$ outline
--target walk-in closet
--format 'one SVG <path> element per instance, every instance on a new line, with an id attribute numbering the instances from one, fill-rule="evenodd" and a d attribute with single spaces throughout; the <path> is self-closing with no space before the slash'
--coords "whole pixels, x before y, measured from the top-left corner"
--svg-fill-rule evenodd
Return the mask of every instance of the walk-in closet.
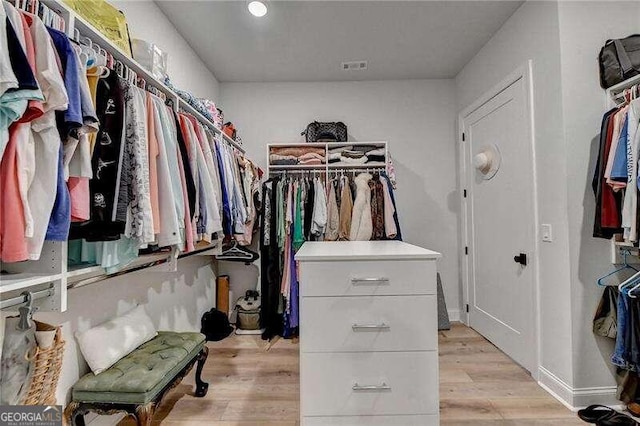
<path id="1" fill-rule="evenodd" d="M 379 426 L 640 424 L 640 273 L 638 184 L 640 149 L 640 2 L 620 0 L 344 1 L 304 0 L 0 0 L 0 423 L 15 426 L 94 425 Z"/>

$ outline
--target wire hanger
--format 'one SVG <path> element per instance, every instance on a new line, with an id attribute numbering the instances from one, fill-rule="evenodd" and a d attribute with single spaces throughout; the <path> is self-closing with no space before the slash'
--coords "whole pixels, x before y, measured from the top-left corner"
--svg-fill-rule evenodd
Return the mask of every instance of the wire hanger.
<path id="1" fill-rule="evenodd" d="M 619 285 L 620 291 L 625 283 L 626 284 L 628 281 L 637 276 L 640 276 L 640 271 L 636 268 L 628 264 L 627 256 L 631 253 L 627 250 L 623 250 L 622 254 L 623 256 L 623 262 L 622 266 L 609 273 L 602 277 L 597 280 L 597 283 L 599 286 L 606 287 L 605 280 L 610 277 L 624 270 L 629 269 L 636 271 L 634 275 Z"/>

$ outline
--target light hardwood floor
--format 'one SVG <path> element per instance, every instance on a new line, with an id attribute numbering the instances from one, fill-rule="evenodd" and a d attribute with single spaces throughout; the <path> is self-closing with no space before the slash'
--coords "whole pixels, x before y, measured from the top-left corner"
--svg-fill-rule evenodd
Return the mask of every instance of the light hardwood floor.
<path id="1" fill-rule="evenodd" d="M 298 424 L 299 403 L 298 398 L 298 344 L 289 340 L 279 340 L 271 346 L 256 336 L 234 336 L 221 342 L 209 343 L 210 353 L 202 378 L 210 383 L 208 395 L 200 399 L 193 397 L 193 372 L 169 395 L 157 411 L 154 422 L 166 425 L 259 426 L 293 426 Z M 441 425 L 498 426 L 556 425 L 561 426 L 584 425 L 576 416 L 537 385 L 527 372 L 473 330 L 457 323 L 450 330 L 440 332 L 440 373 Z M 122 421 L 121 425 L 131 425 L 131 421 Z"/>

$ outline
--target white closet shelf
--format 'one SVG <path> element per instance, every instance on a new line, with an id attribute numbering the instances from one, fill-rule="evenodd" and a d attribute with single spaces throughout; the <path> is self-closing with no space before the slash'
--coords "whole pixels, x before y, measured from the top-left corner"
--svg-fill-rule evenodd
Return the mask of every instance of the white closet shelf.
<path id="1" fill-rule="evenodd" d="M 211 130 L 221 135 L 225 141 L 241 152 L 245 154 L 245 149 L 234 140 L 219 129 L 207 118 L 198 111 L 183 99 L 176 95 L 175 96 L 177 97 L 179 106 L 188 112 L 193 115 L 204 124 L 208 126 Z"/>
<path id="2" fill-rule="evenodd" d="M 315 142 L 311 143 L 301 142 L 290 143 L 282 142 L 277 142 L 267 144 L 271 147 L 313 147 L 324 148 L 327 144 L 323 142 Z"/>
<path id="3" fill-rule="evenodd" d="M 363 170 L 375 168 L 380 169 L 384 168 L 386 170 L 389 157 L 388 148 L 388 143 L 385 141 L 349 141 L 347 142 L 327 142 L 305 143 L 271 143 L 267 145 L 268 173 L 275 172 L 300 171 L 312 170 L 313 171 L 323 171 L 329 178 L 329 173 L 338 170 Z M 384 157 L 385 161 L 378 161 L 361 164 L 357 164 L 341 163 L 342 162 L 316 165 L 295 164 L 289 165 L 284 165 L 272 164 L 269 160 L 273 148 L 295 148 L 299 147 L 304 148 L 313 147 L 325 149 L 325 158 L 329 158 L 329 151 L 336 148 L 351 147 L 355 148 L 359 146 L 374 146 L 384 150 Z"/>
<path id="4" fill-rule="evenodd" d="M 323 143 L 323 145 L 327 145 L 330 147 L 353 146 L 371 145 L 386 146 L 387 142 L 385 141 L 348 141 L 346 142 L 329 142 Z"/>
<path id="5" fill-rule="evenodd" d="M 107 277 L 119 274 L 149 263 L 160 261 L 167 260 L 170 255 L 167 251 L 162 253 L 143 255 L 139 256 L 125 267 L 112 274 L 107 274 L 103 267 L 96 265 L 80 265 L 70 267 L 66 275 L 68 284 L 73 284 L 90 278 Z"/>
<path id="6" fill-rule="evenodd" d="M 25 273 L 5 274 L 0 275 L 0 293 L 24 289 L 30 287 L 57 281 L 62 279 L 63 274 L 46 274 L 23 272 Z"/>
<path id="7" fill-rule="evenodd" d="M 107 274 L 104 268 L 98 265 L 90 265 L 90 264 L 70 266 L 66 274 L 68 284 L 72 286 L 76 283 L 88 279 L 106 278 L 112 275 L 118 275 L 151 263 L 160 262 L 166 263 L 171 262 L 173 253 L 165 251 L 164 252 L 148 254 L 139 256 L 125 267 L 111 274 Z M 196 248 L 193 252 L 179 254 L 178 259 L 180 259 L 191 256 L 213 256 L 221 253 L 221 245 L 215 242 L 205 247 Z M 159 265 L 147 266 L 151 268 Z"/>
<path id="8" fill-rule="evenodd" d="M 371 162 L 369 163 L 359 164 L 337 163 L 330 163 L 328 166 L 329 169 L 342 169 L 349 168 L 349 169 L 353 168 L 357 169 L 378 168 L 383 168 L 387 165 L 383 162 Z"/>
<path id="9" fill-rule="evenodd" d="M 270 165 L 270 168 L 274 170 L 315 170 L 321 170 L 326 168 L 326 164 L 314 165 L 296 164 L 298 165 Z"/>

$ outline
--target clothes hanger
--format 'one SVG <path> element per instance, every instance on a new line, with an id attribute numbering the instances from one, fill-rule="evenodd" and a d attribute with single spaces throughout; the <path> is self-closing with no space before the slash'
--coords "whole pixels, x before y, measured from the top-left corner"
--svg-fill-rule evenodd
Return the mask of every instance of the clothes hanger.
<path id="1" fill-rule="evenodd" d="M 26 296 L 26 304 L 18 309 L 19 313 L 19 322 L 17 328 L 20 330 L 26 330 L 31 328 L 31 322 L 33 311 L 33 296 L 31 292 L 26 291 L 21 294 Z"/>
<path id="2" fill-rule="evenodd" d="M 598 280 L 598 284 L 601 286 L 606 286 L 603 283 L 605 279 L 614 274 L 628 268 L 633 270 L 638 271 L 635 267 L 628 265 L 626 258 L 629 252 L 625 250 L 623 254 L 624 264 L 622 267 L 603 277 Z M 624 288 L 630 285 L 634 285 L 636 282 L 636 280 L 640 278 L 640 272 L 636 272 L 636 273 L 618 285 L 618 290 L 622 293 L 624 290 Z"/>

